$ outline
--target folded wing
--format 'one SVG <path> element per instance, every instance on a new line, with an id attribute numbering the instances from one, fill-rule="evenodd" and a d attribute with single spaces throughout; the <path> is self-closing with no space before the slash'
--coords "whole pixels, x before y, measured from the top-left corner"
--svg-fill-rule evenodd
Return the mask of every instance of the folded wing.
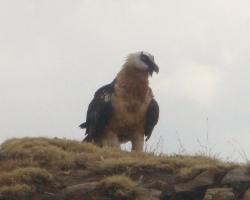
<path id="1" fill-rule="evenodd" d="M 104 86 L 97 90 L 92 101 L 90 102 L 87 113 L 86 122 L 80 125 L 81 128 L 86 128 L 86 136 L 83 141 L 90 142 L 95 138 L 101 138 L 105 128 L 108 124 L 112 116 L 112 112 L 113 110 L 111 97 L 114 91 L 114 80 L 112 83 Z"/>
<path id="2" fill-rule="evenodd" d="M 146 136 L 146 140 L 147 142 L 149 138 L 150 138 L 155 125 L 157 124 L 159 117 L 159 106 L 156 100 L 153 98 L 150 103 L 147 110 L 146 116 L 145 131 L 144 135 Z"/>

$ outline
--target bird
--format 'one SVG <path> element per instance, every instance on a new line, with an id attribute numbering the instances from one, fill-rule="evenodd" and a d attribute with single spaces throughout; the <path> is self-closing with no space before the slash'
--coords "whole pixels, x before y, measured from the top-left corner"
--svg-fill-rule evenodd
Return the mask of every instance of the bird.
<path id="1" fill-rule="evenodd" d="M 146 142 L 148 141 L 159 118 L 159 106 L 154 97 L 152 90 L 149 86 L 149 78 L 155 71 L 158 75 L 159 68 L 154 60 L 154 56 L 148 52 L 144 51 L 139 51 L 128 55 L 125 60 L 125 62 L 115 78 L 111 83 L 103 86 L 96 91 L 93 98 L 88 107 L 86 119 L 86 122 L 82 123 L 79 127 L 86 130 L 85 134 L 86 136 L 83 140 L 83 142 L 88 142 L 93 143 L 100 147 L 110 147 L 121 148 L 120 145 L 130 141 L 132 145 L 132 151 L 142 152 L 144 147 L 144 137 Z"/>

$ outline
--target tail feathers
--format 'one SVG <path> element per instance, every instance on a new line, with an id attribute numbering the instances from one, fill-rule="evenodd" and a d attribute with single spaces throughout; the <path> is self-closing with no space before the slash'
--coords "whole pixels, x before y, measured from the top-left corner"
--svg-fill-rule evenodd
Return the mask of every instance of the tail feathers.
<path id="1" fill-rule="evenodd" d="M 82 142 L 90 142 L 88 143 L 92 142 L 92 139 L 90 135 L 87 135 L 83 140 Z"/>
<path id="2" fill-rule="evenodd" d="M 83 142 L 87 142 L 91 143 L 92 142 L 92 138 L 90 133 L 87 133 L 90 131 L 88 129 L 90 128 L 87 128 L 87 122 L 85 122 L 80 125 L 78 126 L 82 129 L 86 128 L 86 132 L 87 136 L 81 141 Z"/>
<path id="3" fill-rule="evenodd" d="M 87 128 L 87 123 L 85 122 L 80 125 L 78 126 L 82 129 Z"/>

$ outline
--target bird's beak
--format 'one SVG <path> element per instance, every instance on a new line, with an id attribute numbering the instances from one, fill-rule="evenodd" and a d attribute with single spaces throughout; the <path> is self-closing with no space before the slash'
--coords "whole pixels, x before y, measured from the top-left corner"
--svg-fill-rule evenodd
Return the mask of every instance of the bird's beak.
<path id="1" fill-rule="evenodd" d="M 158 65 L 154 63 L 154 71 L 158 74 L 159 73 L 159 69 Z"/>
<path id="2" fill-rule="evenodd" d="M 159 69 L 158 65 L 154 62 L 151 62 L 149 66 L 149 73 L 151 77 L 154 71 L 155 72 L 158 74 L 159 73 Z"/>

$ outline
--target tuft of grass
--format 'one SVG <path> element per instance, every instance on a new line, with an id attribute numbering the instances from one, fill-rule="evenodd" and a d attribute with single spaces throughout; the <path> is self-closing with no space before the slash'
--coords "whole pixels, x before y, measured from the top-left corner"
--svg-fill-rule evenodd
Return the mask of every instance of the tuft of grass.
<path id="1" fill-rule="evenodd" d="M 37 167 L 39 166 L 38 162 L 34 161 L 30 159 L 6 159 L 8 160 L 4 160 L 4 162 L 1 162 L 0 160 L 1 164 L 0 167 L 0 171 L 4 171 L 6 172 L 11 171 L 15 169 L 29 167 Z"/>
<path id="2" fill-rule="evenodd" d="M 84 143 L 86 145 L 82 145 L 83 143 L 81 142 L 73 140 L 63 139 L 53 139 L 42 137 L 33 138 L 31 137 L 26 137 L 22 138 L 16 138 L 10 139 L 6 141 L 1 145 L 1 149 L 4 150 L 11 152 L 12 149 L 18 149 L 19 148 L 24 149 L 28 149 L 33 147 L 34 146 L 45 146 L 43 147 L 49 146 L 53 146 L 69 152 L 83 152 L 92 153 L 97 152 L 99 148 L 96 146 L 92 145 L 88 143 Z M 18 153 L 14 150 L 13 152 L 14 153 Z"/>
<path id="3" fill-rule="evenodd" d="M 157 139 L 156 145 L 152 146 L 153 145 L 147 145 L 149 144 L 145 142 L 145 146 L 144 151 L 145 152 L 156 155 L 164 155 L 163 151 L 164 143 L 165 142 L 163 136 L 158 133 L 159 134 L 153 136 Z"/>
<path id="4" fill-rule="evenodd" d="M 28 168 L 24 168 L 16 169 L 10 172 L 1 172 L 0 175 L 0 186 L 5 186 L 16 185 L 24 183 L 30 185 L 35 184 L 50 183 L 52 180 L 52 175 L 44 169 L 38 168 L 26 167 Z"/>
<path id="5" fill-rule="evenodd" d="M 132 181 L 127 177 L 119 175 L 117 175 L 113 176 L 107 177 L 100 181 L 97 187 L 97 189 L 98 193 L 106 196 L 113 199 L 133 199 L 134 196 L 135 198 L 136 192 L 136 188 L 137 184 Z"/>
<path id="6" fill-rule="evenodd" d="M 216 166 L 221 167 L 227 167 L 234 164 L 225 163 L 217 159 L 213 158 L 209 158 L 206 156 L 173 156 L 169 157 L 165 156 L 158 156 L 146 153 L 137 153 L 133 152 L 129 155 L 125 156 L 120 155 L 117 159 L 116 157 L 104 159 L 96 163 L 92 168 L 102 174 L 111 173 L 115 174 L 124 173 L 130 174 L 132 172 L 137 172 L 145 170 L 146 171 L 163 171 L 168 174 L 178 176 L 179 178 L 188 179 L 193 177 L 201 170 L 212 169 Z"/>
<path id="7" fill-rule="evenodd" d="M 231 143 L 233 142 L 228 141 L 229 144 L 234 147 L 234 152 L 237 151 L 242 158 L 247 162 L 245 163 L 249 163 L 250 160 L 248 158 L 244 149 L 240 143 L 235 140 L 232 141 L 236 144 Z"/>
<path id="8" fill-rule="evenodd" d="M 100 148 L 88 143 L 84 143 L 72 140 L 57 139 L 42 138 L 17 138 L 8 140 L 1 145 L 0 156 L 0 171 L 13 173 L 20 168 L 30 169 L 33 168 L 41 168 L 52 174 L 60 170 L 86 170 L 90 172 L 105 174 L 119 174 L 124 173 L 128 175 L 132 173 L 143 172 L 163 171 L 165 173 L 187 179 L 196 175 L 199 170 L 211 169 L 215 166 L 227 167 L 229 165 L 234 165 L 236 164 L 225 163 L 218 159 L 207 156 L 207 154 L 198 156 L 182 155 L 169 156 L 157 153 L 154 150 L 152 153 L 142 152 L 129 152 L 111 148 Z"/>
<path id="9" fill-rule="evenodd" d="M 0 188 L 0 200 L 10 200 L 23 199 L 27 199 L 36 191 L 29 186 L 25 184 L 16 184 L 18 185 L 10 186 L 4 186 Z"/>
<path id="10" fill-rule="evenodd" d="M 0 160 L 22 160 L 21 166 L 30 164 L 30 166 L 36 166 L 45 167 L 56 170 L 63 170 L 74 169 L 77 163 L 76 163 L 75 159 L 78 159 L 78 156 L 83 153 L 94 153 L 100 151 L 99 148 L 93 145 L 76 141 L 70 140 L 66 140 L 43 138 L 44 137 L 38 138 L 29 138 L 28 137 L 19 139 L 16 138 L 8 140 L 1 145 Z M 11 166 L 14 167 L 14 165 Z"/>

